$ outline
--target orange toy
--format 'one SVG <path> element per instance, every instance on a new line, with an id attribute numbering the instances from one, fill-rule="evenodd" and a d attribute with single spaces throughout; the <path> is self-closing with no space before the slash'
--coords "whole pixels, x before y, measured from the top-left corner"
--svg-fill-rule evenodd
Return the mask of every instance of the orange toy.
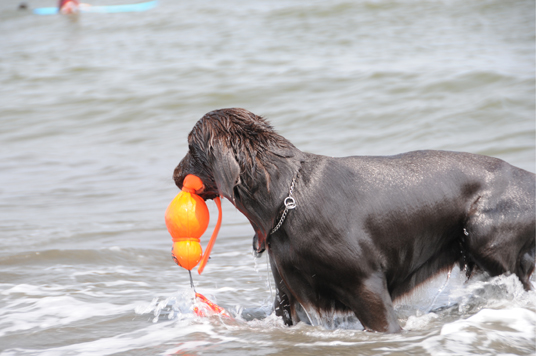
<path id="1" fill-rule="evenodd" d="M 201 317 L 207 316 L 207 311 L 209 315 L 210 314 L 214 314 L 222 316 L 228 318 L 232 318 L 226 310 L 211 302 L 206 297 L 199 293 L 195 293 L 195 297 L 198 303 L 202 307 L 194 306 L 193 310 L 195 314 Z"/>
<path id="2" fill-rule="evenodd" d="M 172 200 L 165 213 L 165 220 L 167 228 L 172 237 L 173 242 L 172 257 L 178 265 L 190 271 L 202 260 L 197 272 L 201 274 L 207 262 L 221 225 L 222 212 L 221 211 L 221 203 L 219 197 L 215 198 L 214 200 L 219 210 L 218 222 L 208 244 L 204 255 L 202 255 L 202 249 L 200 243 L 200 238 L 207 229 L 209 221 L 209 211 L 203 199 L 194 192 L 202 190 L 204 186 L 200 178 L 193 175 L 187 175 L 184 180 L 182 191 Z"/>

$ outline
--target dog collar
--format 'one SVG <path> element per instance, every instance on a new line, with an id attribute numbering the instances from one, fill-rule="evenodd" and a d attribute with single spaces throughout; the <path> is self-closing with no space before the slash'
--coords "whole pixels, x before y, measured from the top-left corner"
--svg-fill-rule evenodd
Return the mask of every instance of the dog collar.
<path id="1" fill-rule="evenodd" d="M 285 207 L 281 217 L 277 225 L 271 230 L 270 235 L 274 234 L 281 226 L 284 222 L 289 211 L 295 209 L 297 205 L 296 204 L 295 200 L 292 195 L 295 183 L 299 175 L 299 171 L 293 179 L 289 190 L 289 195 L 285 198 L 283 203 Z"/>

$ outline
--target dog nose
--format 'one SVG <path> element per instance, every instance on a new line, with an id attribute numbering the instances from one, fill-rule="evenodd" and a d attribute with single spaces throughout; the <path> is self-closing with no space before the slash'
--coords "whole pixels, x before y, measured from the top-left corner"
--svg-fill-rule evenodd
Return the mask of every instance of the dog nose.
<path id="1" fill-rule="evenodd" d="M 182 174 L 182 170 L 180 169 L 180 165 L 174 169 L 173 175 L 173 179 L 176 185 L 179 189 L 182 189 L 183 182 L 184 180 L 184 175 Z"/>

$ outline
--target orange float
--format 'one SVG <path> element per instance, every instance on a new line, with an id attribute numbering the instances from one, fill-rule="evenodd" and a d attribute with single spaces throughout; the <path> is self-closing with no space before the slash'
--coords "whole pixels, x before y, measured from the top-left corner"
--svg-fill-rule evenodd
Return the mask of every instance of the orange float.
<path id="1" fill-rule="evenodd" d="M 204 186 L 200 178 L 193 175 L 187 175 L 184 180 L 182 190 L 172 201 L 169 205 L 165 213 L 165 220 L 167 228 L 173 240 L 172 257 L 178 265 L 190 271 L 201 261 L 198 271 L 201 274 L 207 262 L 221 225 L 222 212 L 221 211 L 221 202 L 219 197 L 215 198 L 214 200 L 219 210 L 218 220 L 214 231 L 208 244 L 204 256 L 200 242 L 200 238 L 207 229 L 209 221 L 209 212 L 205 202 L 196 192 L 202 190 Z"/>
<path id="2" fill-rule="evenodd" d="M 195 297 L 200 307 L 194 305 L 193 311 L 197 316 L 203 317 L 210 316 L 210 314 L 213 314 L 232 319 L 231 315 L 224 309 L 217 305 L 213 303 L 200 293 L 195 293 Z"/>
<path id="3" fill-rule="evenodd" d="M 200 178 L 193 175 L 187 175 L 184 180 L 182 190 L 172 201 L 169 205 L 165 213 L 165 222 L 173 241 L 172 256 L 176 263 L 190 272 L 200 261 L 202 261 L 198 269 L 198 273 L 201 274 L 207 262 L 221 225 L 222 214 L 220 197 L 214 199 L 219 211 L 217 224 L 203 256 L 200 239 L 208 227 L 209 221 L 209 212 L 205 202 L 196 192 L 202 191 L 204 186 Z M 194 306 L 193 311 L 196 315 L 203 317 L 209 315 L 205 312 L 231 318 L 230 314 L 222 308 L 211 302 L 204 296 L 196 292 L 195 297 L 198 306 Z M 190 279 L 192 287 L 194 287 L 192 278 L 190 273 Z"/>

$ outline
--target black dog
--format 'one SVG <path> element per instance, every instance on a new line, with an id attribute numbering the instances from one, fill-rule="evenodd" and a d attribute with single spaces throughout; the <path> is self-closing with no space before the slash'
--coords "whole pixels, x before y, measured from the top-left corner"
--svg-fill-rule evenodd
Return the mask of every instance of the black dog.
<path id="1" fill-rule="evenodd" d="M 504 273 L 515 273 L 527 291 L 532 287 L 529 278 L 535 267 L 535 175 L 498 159 L 474 154 L 437 151 L 418 151 L 389 157 L 357 157 L 333 158 L 302 152 L 280 135 L 262 118 L 244 109 L 223 109 L 208 113 L 197 122 L 188 137 L 189 151 L 174 171 L 175 183 L 180 189 L 186 174 L 195 174 L 203 181 L 204 187 L 199 193 L 205 200 L 220 196 L 226 197 L 248 218 L 255 232 L 254 249 L 259 253 L 267 249 L 277 289 L 274 305 L 277 315 L 282 316 L 288 326 L 307 319 L 302 311 L 315 310 L 319 315 L 336 311 L 354 313 L 367 330 L 394 332 L 401 330 L 391 302 L 440 272 L 448 270 L 457 264 L 466 269 L 468 277 L 475 266 L 494 276 Z"/>

